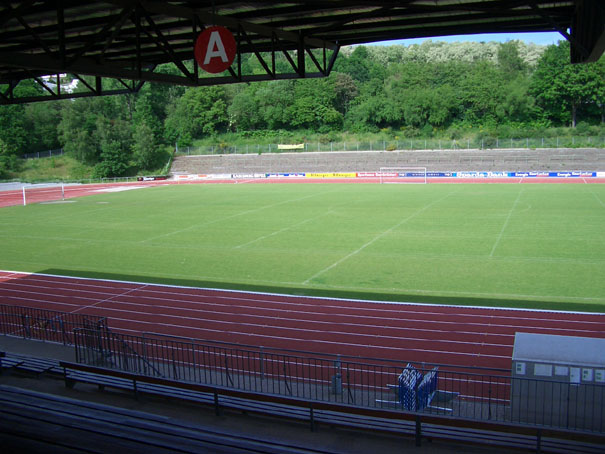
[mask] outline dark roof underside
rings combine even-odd
[[[398,39],[466,34],[558,31],[570,41],[572,45],[572,61],[595,61],[605,48],[605,12],[600,0],[473,0],[333,1],[290,2],[242,1],[133,1],[125,0],[81,2],[77,0],[31,1],[1,2],[0,7],[0,85],[7,87],[1,94],[0,102],[10,101],[13,87],[21,80],[36,78],[48,74],[66,73],[120,79],[128,90],[135,89],[135,82],[154,81],[187,85],[202,85],[282,78],[314,77],[328,74],[340,46]],[[222,77],[207,77],[192,64],[194,42],[201,29],[211,24],[222,25],[230,29],[238,40],[238,53],[255,53],[267,74],[247,75],[236,64]],[[293,69],[287,74],[278,74],[273,63],[275,53],[285,55]],[[154,72],[158,65],[174,63],[181,73],[169,75]],[[311,68],[305,67],[303,54],[314,60]],[[91,91],[101,90],[101,83],[89,83]]]

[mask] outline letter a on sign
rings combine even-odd
[[[237,45],[231,32],[224,27],[218,26],[212,26],[201,32],[196,41],[194,51],[195,58],[200,67],[205,71],[214,74],[222,72],[229,68],[235,59]]]

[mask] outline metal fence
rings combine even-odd
[[[559,428],[588,432],[604,433],[605,429],[605,385],[575,385],[560,383],[555,387],[543,381],[511,378],[510,371],[441,365],[414,364],[378,359],[348,357],[207,342],[203,343],[158,335],[133,336],[90,329],[76,329],[76,360],[80,363],[136,373],[141,375],[216,386],[256,393],[263,393],[312,401],[333,403],[363,408],[396,410],[427,415],[439,415],[460,419]]]
[[[5,305],[0,305],[0,333],[24,338],[56,342],[71,345],[75,344],[74,329],[85,329],[89,332],[101,333],[107,330],[106,317],[101,317],[33,308]]]
[[[24,154],[22,157],[24,159],[34,159],[50,157],[56,156],[60,156],[64,154],[64,152],[62,148],[58,148],[60,149],[47,150],[38,152]]]
[[[177,147],[176,154],[181,156],[192,155],[235,154],[254,154],[292,152],[327,152],[421,150],[508,149],[593,148],[605,148],[605,136],[599,137],[569,136],[571,137],[527,138],[508,138],[486,137],[481,138],[452,140],[442,139],[409,139],[354,142],[306,142],[303,149],[280,149],[278,144],[213,145],[198,147]]]

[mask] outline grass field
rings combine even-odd
[[[571,184],[458,184],[398,185],[356,184],[213,184],[207,185],[174,185],[83,197],[70,202],[9,207],[0,209],[1,269],[162,283],[371,299],[599,311],[605,311],[605,185]]]

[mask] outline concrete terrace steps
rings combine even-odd
[[[3,448],[13,452],[86,452],[173,453],[233,453],[271,453],[276,454],[327,453],[334,451],[320,450],[287,444],[278,440],[258,439],[242,436],[236,432],[217,431],[165,417],[47,394],[0,385],[0,430],[2,434]]]
[[[441,150],[341,152],[326,152],[251,154],[176,156],[170,173],[177,174],[269,173],[276,172],[351,172],[362,171],[374,172],[383,167],[421,166],[430,171],[561,171],[581,170],[588,171],[605,170],[605,149],[552,149],[526,150],[500,149],[498,150]]]

